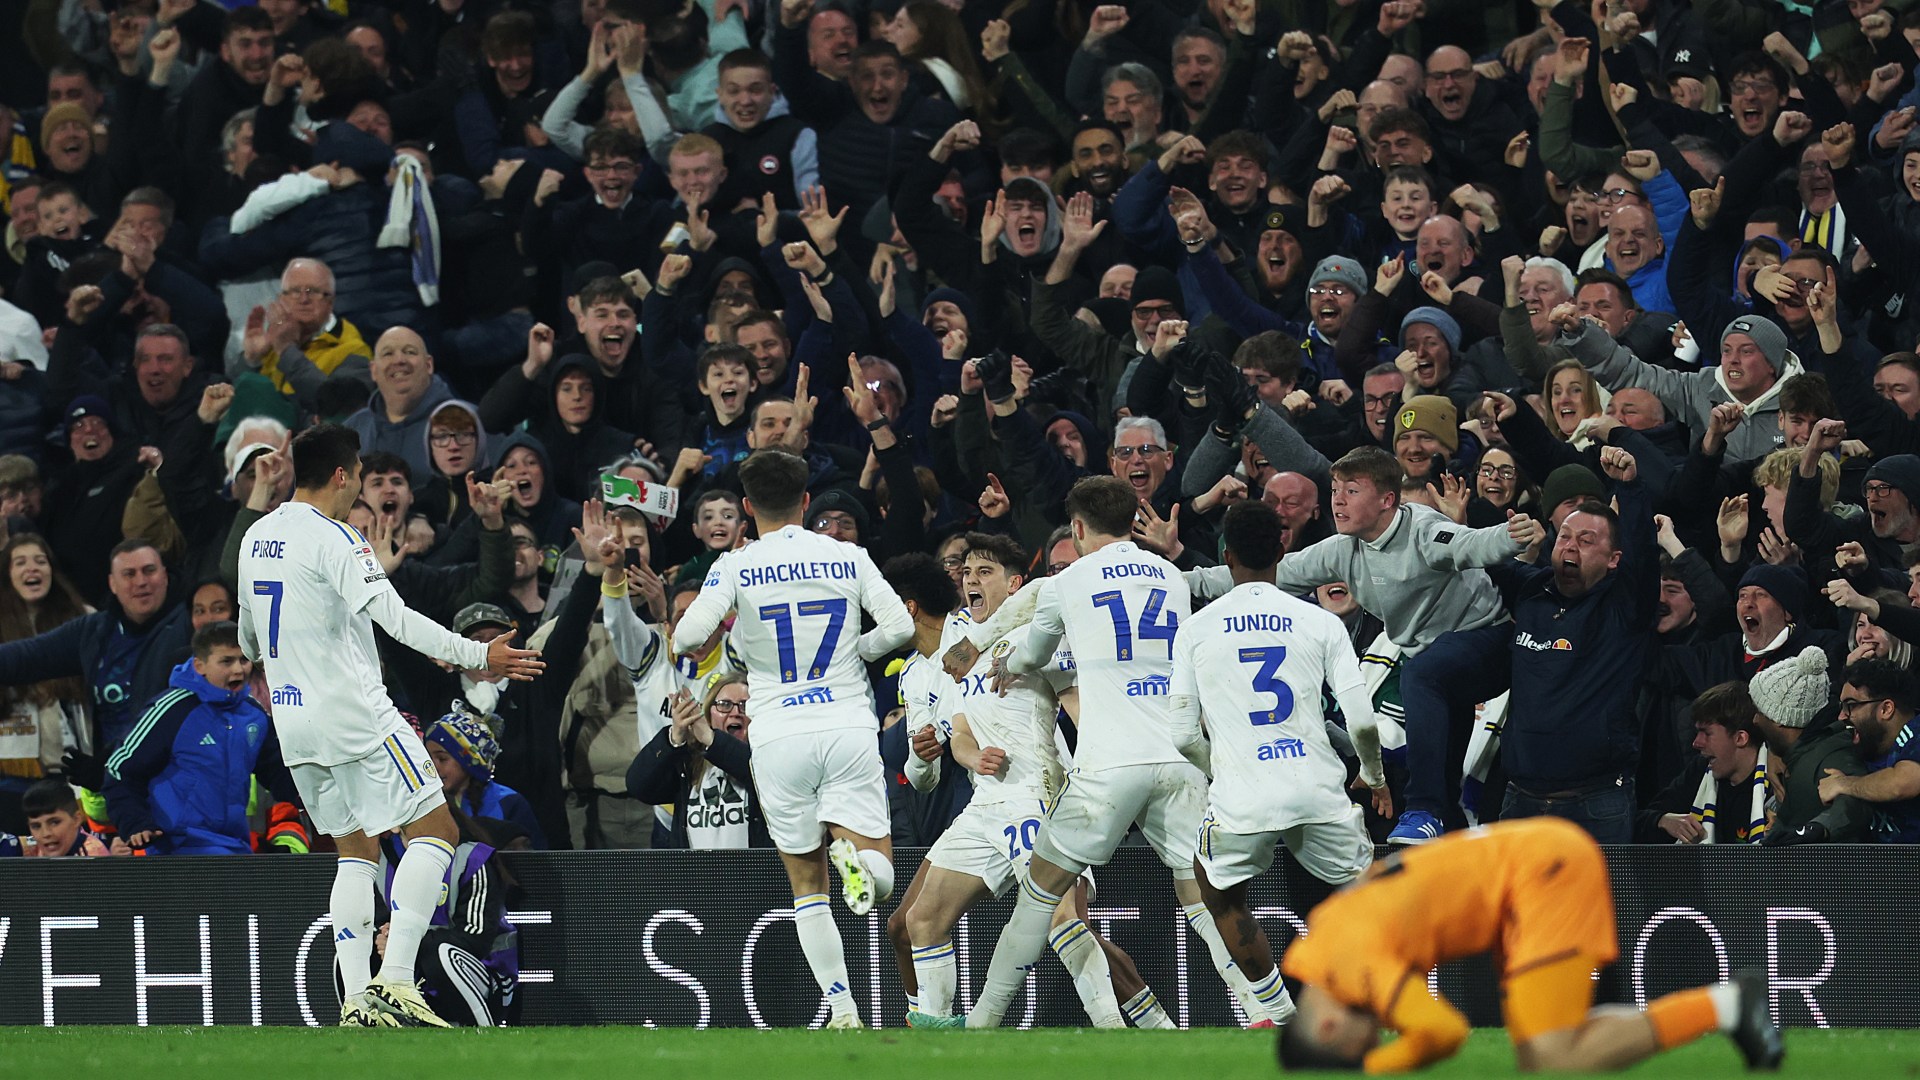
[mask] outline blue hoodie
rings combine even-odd
[[[108,761],[105,793],[111,818],[121,836],[158,829],[162,835],[148,846],[155,854],[245,854],[253,851],[247,811],[254,774],[284,801],[296,801],[294,787],[266,712],[242,688],[229,691],[209,683],[187,660],[173,668],[168,689],[151,703],[125,742]]]

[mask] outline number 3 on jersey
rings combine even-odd
[[[1260,664],[1251,681],[1252,687],[1259,694],[1273,694],[1276,700],[1273,709],[1264,711],[1256,710],[1249,713],[1250,722],[1256,726],[1281,723],[1290,717],[1295,705],[1293,689],[1278,676],[1288,650],[1284,645],[1239,649],[1238,658],[1244,664]]]
[[[1147,603],[1139,618],[1137,635],[1143,640],[1164,640],[1167,644],[1167,655],[1170,660],[1179,618],[1177,611],[1162,611],[1167,595],[1165,590],[1156,588],[1150,591]],[[1134,629],[1122,593],[1113,591],[1095,595],[1090,599],[1093,605],[1107,608],[1112,618],[1116,639],[1116,660],[1123,661],[1133,660],[1134,644]]]
[[[267,652],[268,658],[277,658],[277,642],[280,625],[281,610],[284,591],[282,581],[261,581],[254,582],[253,594],[267,596],[270,602],[267,633],[268,647]]]
[[[808,680],[822,679],[830,663],[847,617],[847,602],[844,598],[818,601],[764,606],[759,610],[761,620],[773,623],[778,651],[782,683],[799,682],[795,636],[795,618],[826,615],[829,619],[824,635],[807,672]]]

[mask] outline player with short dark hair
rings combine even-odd
[[[341,1026],[447,1026],[419,995],[413,964],[455,851],[456,830],[430,758],[419,738],[387,696],[373,631],[376,622],[401,644],[464,670],[486,670],[517,680],[531,679],[543,668],[537,653],[514,648],[509,634],[484,644],[456,634],[408,608],[394,590],[366,539],[344,521],[361,490],[360,438],[350,429],[322,422],[292,440],[293,498],[252,524],[240,547],[240,642],[246,659],[265,663],[283,753],[315,827],[333,837],[340,855],[330,904],[337,954],[346,984]],[[407,854],[393,877],[391,943],[377,981],[372,978],[373,890],[378,874],[378,837],[395,829],[408,839]]]
[[[1242,502],[1229,509],[1223,520],[1225,559],[1236,583],[1233,590],[1188,619],[1175,641],[1170,691],[1173,743],[1210,780],[1194,863],[1195,883],[1226,947],[1268,1014],[1283,1024],[1295,1011],[1263,933],[1247,904],[1249,881],[1271,867],[1275,848],[1284,845],[1299,865],[1331,885],[1345,885],[1371,865],[1373,850],[1361,809],[1346,796],[1346,766],[1327,738],[1320,687],[1329,686],[1341,707],[1361,762],[1358,786],[1368,787],[1376,811],[1391,816],[1373,705],[1345,626],[1337,616],[1288,594],[1274,585],[1274,568],[1283,554],[1279,514],[1262,502]]]
[[[794,891],[795,922],[802,949],[832,1012],[829,1028],[861,1027],[839,934],[826,896],[829,862],[839,874],[849,910],[863,916],[893,892],[891,825],[884,772],[875,742],[873,699],[864,663],[884,656],[911,637],[912,618],[864,549],[805,529],[809,468],[804,458],[769,447],[753,454],[738,467],[747,509],[757,524],[759,540],[716,559],[696,599],[673,628],[673,649],[682,654],[701,648],[730,612],[737,613],[731,639],[748,672],[755,717],[755,779],[767,822]],[[860,634],[862,611],[873,615],[876,629]]]

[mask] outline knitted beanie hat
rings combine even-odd
[[[1759,713],[1780,726],[1787,728],[1805,728],[1829,700],[1828,658],[1821,648],[1809,646],[1791,659],[1770,665],[1752,678],[1749,685],[1749,693]]]

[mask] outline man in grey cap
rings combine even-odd
[[[1569,349],[1610,393],[1635,386],[1653,391],[1671,416],[1682,419],[1696,431],[1705,431],[1717,406],[1732,403],[1743,407],[1744,417],[1726,438],[1726,454],[1733,460],[1755,460],[1785,445],[1778,400],[1781,385],[1804,370],[1799,359],[1789,347],[1786,333],[1769,319],[1754,314],[1731,320],[1719,336],[1719,365],[1692,372],[1676,371],[1644,363],[1597,324],[1582,319],[1564,304],[1553,313],[1559,344]]]

